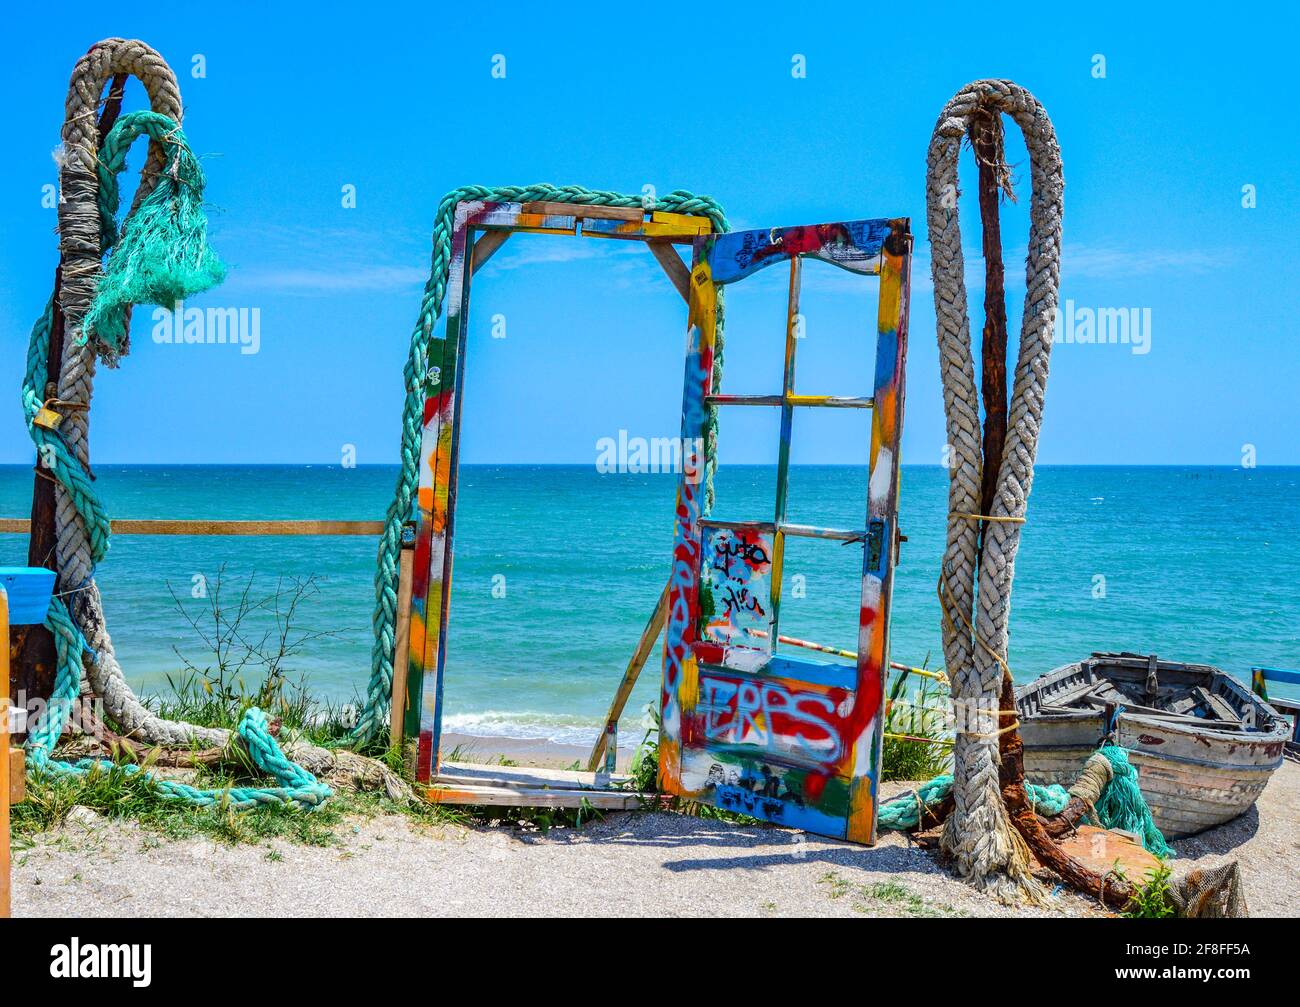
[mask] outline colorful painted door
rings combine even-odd
[[[891,575],[897,549],[897,507],[911,244],[908,219],[878,219],[779,229],[740,231],[695,239],[682,424],[684,466],[679,482],[661,701],[660,776],[664,790],[725,809],[822,834],[870,844],[875,841],[877,788],[883,737],[883,685],[888,666]],[[805,258],[821,259],[851,272],[879,278],[874,387],[870,396],[809,395],[795,390],[795,362],[802,267]],[[857,663],[816,661],[778,653],[784,544],[793,535],[861,548],[862,570]],[[829,408],[872,410],[865,528],[820,528],[786,522],[790,450],[796,409]],[[789,270],[783,388],[769,395],[716,394],[712,386],[718,289],[780,262]],[[704,468],[699,447],[707,441],[710,408],[747,406],[780,410],[780,438],[773,518],[719,522],[703,515]],[[774,319],[772,353],[781,351]]]

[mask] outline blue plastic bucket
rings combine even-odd
[[[0,585],[8,595],[9,611],[10,625],[44,624],[55,582],[55,572],[42,568],[20,567],[0,567]]]

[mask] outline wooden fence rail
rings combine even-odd
[[[383,532],[385,523],[378,521],[291,520],[192,520],[158,519],[154,520],[116,519],[110,523],[112,533],[122,535],[239,536],[380,536]],[[29,534],[30,520],[0,518],[0,533]]]

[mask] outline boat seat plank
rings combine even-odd
[[[1216,718],[1231,723],[1240,723],[1240,717],[1226,700],[1202,687],[1198,686],[1192,691],[1203,707]]]

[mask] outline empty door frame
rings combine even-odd
[[[514,232],[645,241],[682,297],[687,297],[689,271],[672,245],[689,243],[712,230],[708,218],[631,208],[548,202],[515,203],[461,201],[455,211],[448,284],[445,333],[431,342],[427,366],[416,514],[416,536],[408,658],[406,735],[418,734],[416,778],[424,783],[438,774],[458,473],[459,435],[472,276]]]

